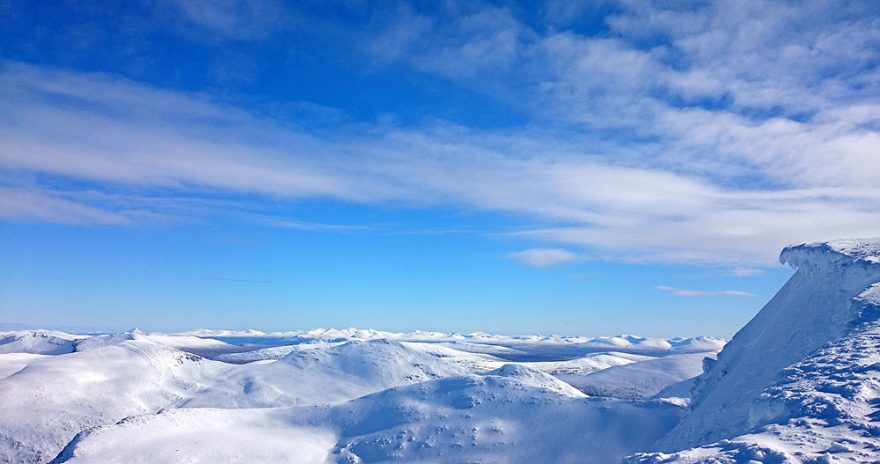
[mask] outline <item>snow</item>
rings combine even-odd
[[[336,440],[332,431],[294,426],[265,414],[250,410],[204,410],[175,410],[173,414],[164,414],[132,417],[110,427],[99,427],[85,433],[59,455],[56,461],[81,464],[100,464],[109,462],[137,464],[168,463],[172,462],[205,463],[249,462],[258,463],[325,463]]]
[[[49,355],[26,353],[2,353],[0,356],[0,380],[18,372],[25,367],[32,361],[49,356]]]
[[[623,353],[611,351],[606,353],[596,353],[573,359],[562,361],[550,361],[528,362],[517,363],[549,374],[570,379],[581,376],[588,375],[594,372],[613,367],[654,359],[654,357],[648,356]]]
[[[214,330],[202,329],[177,334],[205,338],[247,340],[252,343],[283,345],[323,343],[328,344],[359,340],[363,341],[380,339],[427,344],[434,344],[471,353],[481,353],[495,355],[509,361],[526,360],[516,358],[572,358],[594,353],[613,351],[650,355],[668,354],[672,351],[681,353],[717,351],[723,347],[725,340],[711,337],[675,338],[668,339],[625,335],[609,337],[548,336],[536,335],[517,336],[495,335],[479,332],[467,334],[420,331],[402,333],[353,328],[345,329],[322,329],[302,331],[277,332]]]
[[[311,430],[315,447],[323,446],[331,462],[551,462],[604,463],[618,460],[630,452],[645,446],[669,429],[681,415],[683,409],[658,402],[599,401],[560,393],[544,385],[533,385],[536,379],[549,380],[541,375],[518,366],[491,374],[454,376],[387,390],[332,407],[308,408],[303,407],[229,410],[220,414],[221,437],[246,435],[259,438],[262,452],[273,455],[286,444],[273,441],[272,437],[291,435],[295,441],[303,430]],[[135,462],[187,462],[167,451],[182,445],[212,453],[214,438],[206,435],[208,446],[193,442],[202,435],[191,436],[189,430],[202,428],[218,418],[218,410],[206,409],[191,410],[175,409],[158,415],[144,416],[86,434],[70,446],[59,462],[95,462],[102,457],[136,458]],[[266,441],[254,432],[262,429],[273,431]],[[155,449],[143,445],[144,438],[151,444],[163,443]],[[175,430],[186,431],[182,439],[175,435]],[[254,462],[243,450],[238,456]],[[323,439],[329,436],[335,437],[331,443]],[[315,449],[315,456],[322,454],[320,449]]]
[[[213,358],[220,361],[239,364],[249,363],[257,361],[275,360],[280,359],[294,351],[306,349],[323,348],[330,346],[330,344],[303,344],[297,345],[275,346],[247,351],[222,353],[217,355]]]
[[[27,353],[34,354],[55,355],[69,353],[74,351],[78,339],[83,338],[57,331],[34,330],[32,331],[0,332],[0,353]]]
[[[465,351],[461,349],[453,348],[442,344],[425,342],[401,342],[406,346],[417,351],[439,358],[447,362],[455,364],[473,372],[482,372],[499,368],[506,362],[503,359],[486,353]]]
[[[495,376],[515,379],[522,384],[537,388],[551,391],[563,396],[578,398],[587,397],[584,394],[575,388],[551,375],[521,365],[513,364],[506,364],[497,369],[483,374],[486,376]]]
[[[512,355],[508,352],[498,355],[492,355],[481,352],[482,348],[478,346],[466,345],[454,345],[459,348],[452,348],[444,344],[415,342],[403,342],[404,345],[461,366],[476,373],[497,369],[506,364],[515,364],[520,365],[562,378],[564,376],[569,379],[580,377],[606,368],[652,359],[655,357],[616,352],[595,353],[580,357],[559,361],[524,361],[520,362],[508,361],[506,357],[517,358],[521,355]],[[463,350],[469,349],[477,352]]]
[[[781,259],[798,267],[797,272],[779,293],[719,354],[718,359],[697,381],[693,410],[659,444],[666,452],[645,453],[629,457],[629,463],[738,463],[742,462],[839,463],[880,462],[880,281],[880,239],[797,245],[784,249]]]
[[[195,354],[205,356],[218,353],[224,353],[236,349],[231,345],[218,340],[187,335],[174,335],[159,333],[153,333],[147,334],[137,329],[131,331],[115,334],[98,335],[78,340],[75,345],[75,351],[85,351],[106,346],[118,344],[127,340],[135,340],[148,341],[159,344],[180,349]]]
[[[253,407],[271,407],[295,405],[340,403],[371,393],[398,386],[421,382],[431,379],[466,373],[464,369],[407,347],[398,342],[386,340],[352,341],[325,349],[295,350],[276,361],[245,364],[231,370],[213,384],[180,405],[184,407],[217,407],[230,408]]]
[[[665,431],[680,417],[681,409],[667,404],[596,400],[561,395],[549,389],[535,387],[515,376],[471,375],[441,379],[378,393],[314,414],[307,423],[338,423],[340,439],[333,452],[337,460],[347,462],[557,462],[600,463],[615,462],[630,452],[644,447]]]
[[[631,463],[738,463],[753,460],[764,462],[814,463],[823,462],[849,464],[876,462],[880,459],[880,425],[877,412],[880,401],[880,322],[872,321],[848,336],[836,340],[805,359],[783,370],[778,382],[763,391],[751,408],[752,419],[758,425],[749,433],[718,442],[670,454],[654,453],[632,457]]]
[[[286,332],[200,330],[177,334],[132,332],[98,335],[74,335],[40,330],[0,332],[0,462],[387,462],[448,462],[717,463],[865,463],[880,459],[880,239],[801,244],[784,249],[779,259],[798,269],[788,283],[729,343],[709,337],[663,339],[628,335],[604,337],[516,336],[421,331],[398,333],[367,329],[320,329]]]
[[[595,350],[618,337],[580,338],[491,336],[487,334],[452,335],[426,331],[377,339],[383,332],[366,330],[316,331],[314,337],[247,333],[248,339],[239,344],[196,335],[152,334],[134,330],[125,333],[87,336],[22,330],[5,339],[6,348],[56,353],[52,354],[10,353],[0,355],[0,364],[7,374],[0,381],[0,462],[46,462],[58,456],[78,462],[99,462],[103,456],[126,462],[198,461],[224,458],[272,462],[275,456],[289,456],[290,448],[272,442],[273,433],[289,433],[289,447],[301,443],[331,443],[315,447],[315,456],[330,452],[334,459],[365,449],[368,434],[390,434],[382,440],[396,440],[396,434],[414,430],[420,424],[404,421],[388,423],[388,430],[376,429],[366,435],[333,422],[321,423],[322,414],[358,403],[369,410],[387,412],[387,405],[370,403],[385,393],[402,402],[416,401],[408,387],[448,380],[435,386],[444,398],[419,397],[425,408],[461,408],[473,401],[482,422],[517,424],[491,452],[503,456],[548,454],[546,447],[537,452],[527,438],[534,426],[510,407],[523,400],[531,411],[553,404],[541,417],[563,437],[568,433],[560,428],[574,421],[578,427],[599,427],[563,416],[583,410],[597,422],[601,411],[617,411],[629,420],[645,423],[657,437],[676,422],[683,408],[667,402],[633,403],[594,401],[562,379],[577,379],[611,367],[657,360],[700,345],[681,341],[622,336],[614,348],[635,346],[651,355]],[[638,450],[644,441],[622,443],[622,430],[598,457]],[[234,434],[258,434],[257,445],[235,445]],[[282,428],[273,420],[291,406],[298,411]],[[476,418],[461,416],[457,427],[469,432]],[[441,414],[435,416],[435,429],[445,427]],[[333,438],[347,433],[344,447]],[[249,418],[238,424],[234,410]],[[718,349],[713,340],[704,348]],[[583,444],[582,451],[600,446]],[[479,407],[476,403],[492,404],[492,408]],[[564,438],[544,439],[557,444]],[[368,414],[346,409],[346,414]],[[582,435],[589,432],[577,429],[571,432]]]
[[[880,264],[880,240],[875,239],[855,239],[839,240],[823,243],[806,243],[793,247],[788,249],[807,248],[826,249],[832,252],[837,253],[857,261],[862,261],[873,264]]]
[[[0,381],[0,458],[0,462],[45,462],[53,458],[74,435],[87,428],[115,422],[132,415],[155,413],[193,392],[226,369],[225,365],[204,360],[172,348],[145,341],[125,341],[120,344],[97,349],[32,360],[24,369]]]
[[[658,394],[667,387],[697,376],[702,372],[703,360],[707,357],[706,353],[673,355],[648,360],[610,367],[582,377],[561,376],[561,378],[588,395],[593,396],[608,397],[624,399],[637,399],[649,397]]]
[[[865,258],[878,249],[878,241],[846,241],[823,244],[802,244],[784,249],[779,260],[797,266],[797,271],[785,285],[749,323],[735,335],[720,353],[716,362],[710,363],[708,371],[698,379],[691,413],[659,444],[662,449],[683,449],[747,433],[756,426],[750,411],[752,404],[765,388],[773,384],[781,370],[799,361],[829,342],[842,337],[850,331],[853,323],[859,316],[854,301],[858,295],[880,280],[880,264]]]

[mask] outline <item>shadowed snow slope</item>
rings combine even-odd
[[[692,411],[659,444],[663,449],[672,450],[700,447],[672,455],[660,453],[634,457],[631,462],[731,463],[755,460],[762,462],[874,462],[880,460],[880,339],[880,239],[839,241],[822,244],[806,244],[785,248],[780,261],[798,267],[795,275],[749,324],[738,333],[697,381]]]

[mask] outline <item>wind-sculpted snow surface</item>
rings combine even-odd
[[[667,450],[686,450],[673,453],[657,453],[634,456],[628,461],[634,463],[738,463],[742,462],[791,463],[880,463],[880,289],[880,240],[849,240],[822,244],[807,244],[786,248],[780,259],[798,267],[797,272],[779,293],[724,349],[697,382],[693,409],[678,426],[658,444]]]

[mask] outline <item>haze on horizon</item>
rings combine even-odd
[[[114,330],[132,328],[169,331],[201,328],[283,330],[330,327],[576,335],[730,336],[757,312],[792,273],[775,259],[787,243],[880,235],[880,7],[871,2],[697,1],[672,5],[633,1],[568,2],[299,2],[296,6],[269,0],[130,2],[120,4],[8,1],[0,12],[0,324]]]

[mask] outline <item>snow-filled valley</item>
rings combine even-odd
[[[396,333],[358,329],[275,332],[201,330],[175,334],[145,333],[137,330],[116,334],[80,335],[39,329],[0,333],[0,462],[22,463],[191,462],[395,462],[764,463],[880,462],[880,240],[852,240],[787,247],[780,259],[798,269],[786,286],[729,342],[709,337],[662,339],[631,336],[602,337],[508,336],[428,332]]]

